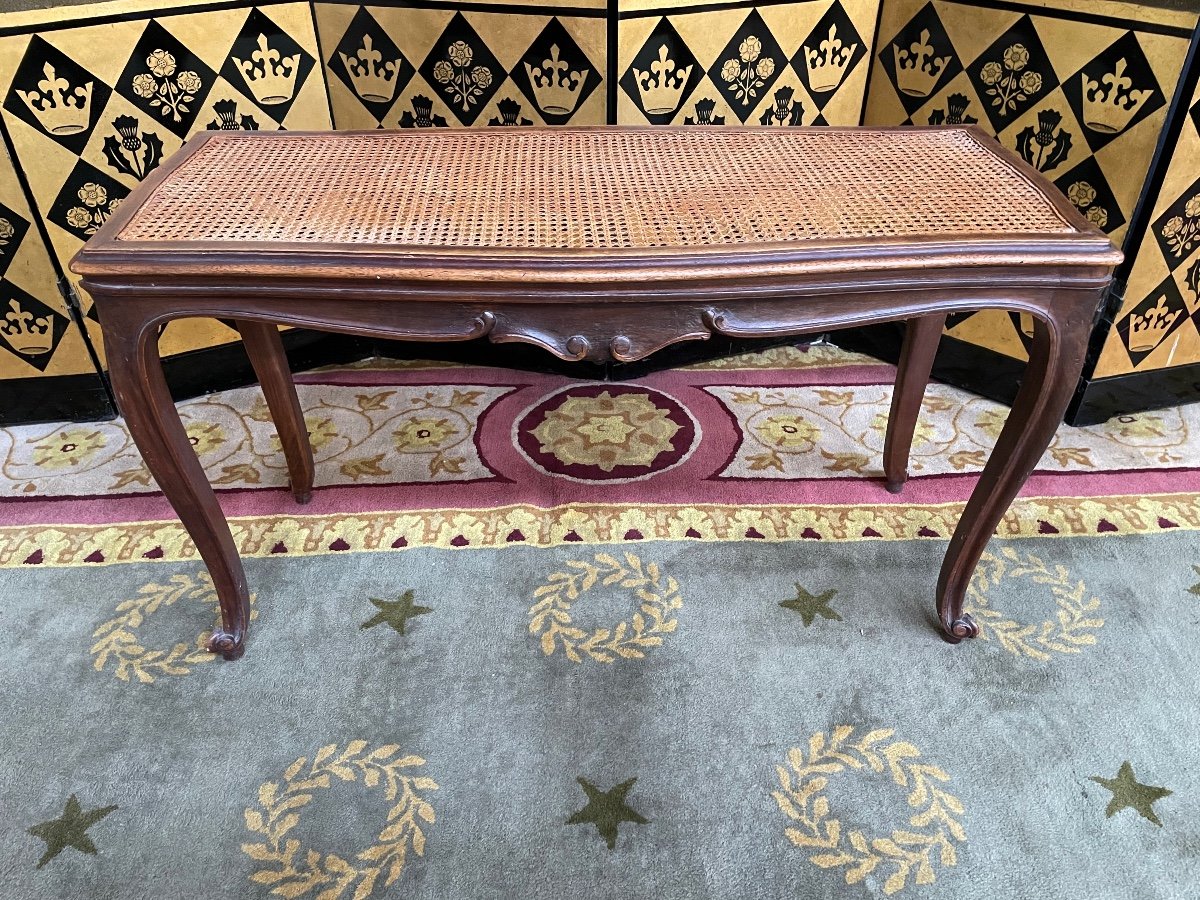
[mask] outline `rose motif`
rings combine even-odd
[[[777,414],[769,417],[755,426],[754,430],[758,438],[766,445],[785,450],[808,449],[815,445],[820,436],[820,429],[799,415],[793,414]]]
[[[393,442],[396,449],[401,452],[436,451],[459,434],[458,429],[446,418],[414,417],[406,420],[393,434]]]
[[[104,187],[95,183],[88,182],[84,184],[77,192],[78,197],[88,206],[94,208],[102,206],[107,202],[107,193]]]
[[[91,215],[87,210],[80,207],[73,207],[67,214],[66,218],[68,223],[73,227],[77,229],[86,229],[92,225]]]
[[[108,203],[108,209],[109,213],[115,212],[120,206],[122,202],[122,198],[115,198]]]
[[[447,55],[454,66],[462,68],[467,66],[471,61],[473,57],[473,52],[469,45],[462,41],[456,41],[449,48]]]
[[[1088,207],[1095,201],[1097,195],[1095,190],[1091,185],[1084,181],[1080,181],[1072,184],[1068,190],[1067,195],[1073,204],[1081,209]]]
[[[724,62],[721,72],[722,78],[727,82],[732,82],[737,80],[742,69],[736,60],[731,59]]]
[[[764,79],[769,78],[774,71],[775,65],[772,58],[767,57],[759,60],[756,67],[759,77]]]
[[[486,67],[481,66],[472,70],[471,75],[473,82],[479,87],[484,88],[488,87],[492,81],[492,76],[490,70]]]
[[[145,98],[149,98],[155,95],[158,89],[158,85],[153,75],[146,73],[141,73],[133,78],[133,90],[139,96]]]
[[[173,74],[176,68],[176,61],[173,55],[167,51],[160,49],[153,52],[147,59],[147,66],[153,74],[162,77],[167,77]]]
[[[1107,212],[1103,207],[1098,206],[1094,206],[1087,210],[1086,215],[1087,219],[1101,228],[1107,224],[1108,217]]]
[[[443,60],[435,64],[433,71],[434,77],[438,82],[443,83],[450,81],[453,76],[453,68],[449,63]]]
[[[1041,89],[1043,82],[1042,76],[1037,72],[1030,71],[1023,73],[1019,81],[1019,88],[1024,92],[1031,95],[1038,92]]]
[[[760,56],[762,48],[761,41],[755,36],[751,35],[744,39],[739,46],[739,55],[741,59],[746,62],[753,62]]]
[[[1188,217],[1200,217],[1200,194],[1198,194],[1189,199],[1185,207],[1185,212]]]
[[[180,89],[187,93],[195,94],[202,88],[202,81],[195,71],[185,71],[180,74],[176,80]]]
[[[984,65],[980,72],[980,78],[985,84],[992,85],[998,82],[1003,75],[1003,67],[997,61],[990,61]]]
[[[1003,53],[1003,59],[1005,67],[1015,72],[1023,70],[1027,66],[1030,56],[1029,52],[1023,44],[1018,43],[1011,46]]]
[[[0,240],[11,238],[15,232],[13,225],[6,219],[0,219]]]
[[[1175,216],[1165,223],[1161,230],[1164,237],[1169,237],[1179,233],[1182,229],[1184,224],[1182,217]]]

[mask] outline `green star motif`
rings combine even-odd
[[[796,582],[797,597],[779,602],[780,606],[800,613],[805,627],[811,626],[818,615],[826,620],[841,621],[842,617],[834,610],[829,605],[831,599],[837,594],[836,590],[831,589],[814,596],[800,584]]]
[[[414,591],[409,589],[395,601],[389,601],[372,598],[368,598],[373,605],[379,610],[376,615],[361,625],[361,629],[368,629],[378,625],[386,623],[401,635],[405,635],[406,623],[414,617],[432,612],[432,608],[414,604]]]
[[[119,806],[113,805],[84,812],[76,796],[71,794],[60,817],[31,827],[27,832],[46,842],[46,850],[37,865],[38,870],[68,847],[93,855],[97,853],[97,849],[86,833],[87,829],[117,809]]]
[[[1161,787],[1147,785],[1137,782],[1130,762],[1126,761],[1121,765],[1115,778],[1105,778],[1092,775],[1089,780],[1096,782],[1111,792],[1113,796],[1106,809],[1106,817],[1111,817],[1122,809],[1131,808],[1144,818],[1161,827],[1162,823],[1152,808],[1154,802],[1172,794],[1171,790]]]
[[[576,779],[588,797],[587,805],[568,819],[566,824],[594,824],[610,850],[614,849],[620,822],[629,822],[640,824],[648,824],[648,820],[627,805],[624,799],[638,779],[632,778],[612,788],[606,792],[600,790],[581,776]]]

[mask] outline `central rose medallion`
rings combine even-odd
[[[648,477],[679,465],[696,445],[698,428],[694,420],[679,402],[660,391],[632,385],[579,385],[557,392],[542,400],[516,421],[514,438],[517,445],[534,465],[552,475],[586,481],[628,481]]]

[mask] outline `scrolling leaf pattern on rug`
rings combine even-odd
[[[779,787],[771,795],[791,822],[784,832],[795,847],[812,853],[808,860],[821,868],[843,868],[846,884],[858,884],[881,867],[889,873],[883,885],[884,894],[892,895],[910,884],[927,885],[936,881],[936,869],[957,866],[956,846],[967,839],[961,820],[964,810],[961,801],[942,787],[951,777],[939,767],[921,761],[920,751],[908,741],[892,740],[894,729],[875,729],[854,740],[854,726],[840,725],[833,729],[828,739],[822,731],[812,735],[806,748],[794,747],[788,751],[788,766],[776,766]],[[888,835],[872,835],[860,829],[843,829],[842,821],[831,815],[832,806],[826,792],[831,776],[843,773],[889,774],[894,784],[907,790],[907,803],[914,811],[906,826],[896,828]]]
[[[433,807],[420,793],[439,789],[434,779],[412,772],[426,763],[423,757],[399,754],[399,745],[384,745],[369,751],[365,740],[353,740],[340,750],[336,743],[321,747],[311,759],[302,755],[285,770],[282,782],[268,781],[259,788],[257,806],[244,809],[246,829],[261,839],[241,844],[244,854],[265,865],[249,877],[253,883],[271,886],[271,893],[291,899],[312,894],[324,900],[338,900],[354,887],[353,898],[361,900],[387,890],[402,875],[410,849],[423,857],[426,839],[421,823],[432,824],[437,820]],[[303,847],[301,840],[289,836],[301,822],[301,810],[313,800],[317,790],[330,789],[334,778],[344,783],[361,781],[368,788],[381,788],[390,806],[375,843],[356,854],[353,862],[336,854]]]

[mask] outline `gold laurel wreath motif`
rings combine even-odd
[[[1096,633],[1104,624],[1104,620],[1094,615],[1100,607],[1100,599],[1089,595],[1084,581],[1072,579],[1063,566],[1050,567],[1040,558],[1032,554],[1021,555],[1009,547],[997,553],[985,552],[968,587],[965,609],[972,614],[979,627],[979,638],[987,640],[993,636],[1007,652],[1043,661],[1051,659],[1051,652],[1079,653],[1084,646],[1094,645],[1097,640]],[[1049,586],[1057,608],[1055,616],[1038,623],[1024,623],[991,606],[989,591],[1005,578],[1031,578],[1034,583]]]
[[[679,621],[669,616],[683,605],[678,584],[673,577],[663,575],[656,563],[644,563],[632,553],[624,554],[624,564],[609,554],[597,553],[593,562],[571,560],[566,563],[567,571],[555,571],[533,592],[537,601],[530,609],[529,633],[540,636],[540,644],[543,654],[550,657],[560,643],[567,658],[576,663],[582,662],[583,654],[596,661],[609,663],[618,658],[630,659],[643,658],[647,648],[661,646],[664,635],[675,631]],[[570,613],[573,603],[598,584],[604,586],[620,585],[640,601],[639,610],[628,620],[623,620],[611,628],[598,628],[589,633],[574,625]]]
[[[110,661],[115,661],[114,676],[123,681],[129,681],[131,676],[143,684],[153,683],[158,675],[180,676],[190,674],[191,666],[212,662],[217,656],[205,648],[211,631],[201,631],[194,643],[180,642],[168,650],[148,648],[138,640],[137,630],[149,616],[182,600],[203,602],[219,608],[219,602],[211,578],[206,571],[195,577],[185,574],[172,575],[167,584],[149,583],[140,588],[138,597],[121,602],[116,609],[119,615],[101,624],[91,635],[97,639],[88,652],[94,655],[93,669],[101,672]],[[250,620],[257,618],[257,610],[253,608],[256,596],[250,595]]]
[[[420,823],[435,823],[434,808],[417,792],[439,789],[434,779],[400,771],[424,765],[426,760],[416,755],[398,755],[399,745],[383,745],[367,753],[367,741],[353,739],[340,752],[336,743],[321,747],[310,762],[304,755],[293,762],[284,773],[283,784],[269,780],[258,789],[258,807],[244,809],[245,823],[250,832],[265,837],[265,841],[241,844],[241,849],[254,861],[267,864],[249,877],[256,884],[272,885],[271,894],[293,899],[319,890],[318,900],[337,900],[356,884],[352,900],[367,900],[379,886],[384,890],[393,885],[403,872],[409,848],[423,857],[426,839]],[[315,790],[331,787],[331,775],[343,782],[356,782],[360,776],[368,789],[383,785],[385,797],[391,804],[375,844],[356,854],[354,863],[337,855],[304,848],[299,840],[287,836],[301,822],[299,810],[312,801]]]
[[[788,751],[788,767],[776,766],[780,789],[771,792],[780,808],[794,824],[784,831],[795,847],[813,851],[808,860],[821,868],[844,868],[846,884],[857,884],[881,866],[892,868],[882,888],[888,896],[905,887],[911,875],[916,884],[927,885],[936,881],[935,864],[947,868],[957,865],[956,845],[967,840],[958,816],[964,814],[960,800],[939,786],[949,781],[949,775],[939,767],[920,762],[920,751],[910,743],[892,739],[893,729],[876,729],[852,742],[853,726],[840,725],[833,729],[827,742],[823,731],[810,737],[807,750],[795,747]],[[860,830],[843,830],[841,821],[830,817],[830,802],[824,792],[830,776],[845,771],[869,772],[889,774],[896,785],[908,790],[907,803],[914,811],[906,828],[898,828],[885,837],[872,837]]]

